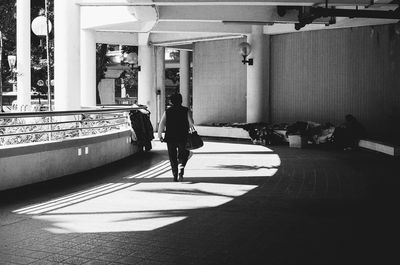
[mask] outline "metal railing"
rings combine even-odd
[[[101,108],[73,111],[30,112],[8,113],[0,113],[0,146],[37,142],[42,142],[56,140],[60,140],[72,138],[106,133],[130,128],[130,120],[129,113],[132,111],[146,110],[146,107],[133,107],[111,106],[105,106]]]

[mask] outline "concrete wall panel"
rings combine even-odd
[[[298,120],[310,120],[318,122],[331,122],[338,124],[342,122],[345,114],[350,113],[356,116],[367,128],[369,132],[375,135],[392,135],[400,133],[398,122],[400,118],[400,36],[396,33],[393,25],[306,32],[278,35],[272,36],[271,57],[272,61],[271,70],[271,108],[273,122],[294,122]]]
[[[400,134],[400,36],[396,31],[395,25],[374,26],[304,32],[276,35],[271,36],[270,99],[271,123],[292,123],[302,119],[321,123],[328,122],[339,124],[343,121],[346,114],[350,113],[357,117],[366,127],[370,134],[376,136],[392,136]],[[194,48],[193,75],[193,112],[196,124],[203,124],[233,122],[246,122],[246,67],[240,62],[241,58],[237,51],[237,46],[243,39],[234,40],[214,41],[196,43]]]
[[[246,66],[241,63],[242,58],[239,53],[238,45],[244,39],[235,39],[233,40],[225,40],[196,43],[194,47],[193,60],[193,116],[196,124],[204,124],[234,122],[246,122]]]

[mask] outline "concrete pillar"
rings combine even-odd
[[[161,117],[165,110],[166,93],[165,92],[165,48],[163,47],[155,47],[156,65],[156,79],[157,101],[157,123],[158,125],[161,118]]]
[[[154,56],[154,52],[153,48],[147,45],[139,45],[138,54],[138,62],[141,67],[141,71],[139,71],[138,80],[138,104],[146,105],[151,113],[151,121],[154,129],[156,126],[156,96],[154,72],[155,64]]]
[[[270,47],[269,40],[269,36],[263,34],[263,26],[252,26],[252,34],[249,36],[248,41],[251,46],[251,52],[247,59],[253,58],[254,62],[253,66],[247,66],[247,123],[265,122],[269,122],[269,86],[270,72],[269,53]]]
[[[94,30],[82,30],[81,33],[81,106],[88,107],[96,107],[96,36]]]
[[[180,50],[180,72],[179,70],[180,76],[180,92],[182,95],[183,101],[182,105],[185,106],[190,107],[190,95],[189,91],[190,73],[190,56],[189,51]]]
[[[16,0],[17,26],[17,84],[17,97],[18,107],[21,111],[26,110],[26,106],[31,105],[31,36],[31,17],[30,13],[31,5],[30,1],[24,0]]]
[[[55,38],[54,36],[55,47],[54,58],[55,62],[54,70],[55,90],[54,88],[55,108],[57,110],[75,110],[80,109],[81,105],[80,72],[80,8],[77,4],[78,0],[54,0],[54,24],[55,30],[54,29]]]

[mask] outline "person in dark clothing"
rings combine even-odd
[[[170,99],[172,106],[167,109],[164,113],[159,124],[158,135],[161,142],[167,142],[168,153],[174,181],[183,181],[184,169],[188,159],[190,152],[185,149],[189,129],[193,127],[193,120],[190,111],[187,107],[182,106],[182,94],[176,93],[171,95]],[[165,137],[161,136],[165,128]]]
[[[366,135],[366,131],[362,124],[351,114],[347,114],[345,117],[345,122],[335,129],[333,136],[334,140],[337,145],[345,150],[350,150],[357,147],[359,140]]]

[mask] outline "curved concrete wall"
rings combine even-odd
[[[99,136],[93,136],[54,142],[30,144],[11,147],[0,147],[0,190],[4,190],[22,186],[88,170],[94,168],[119,160],[135,153],[138,151],[137,145],[131,143],[131,130],[126,130],[121,132],[111,133]]]

